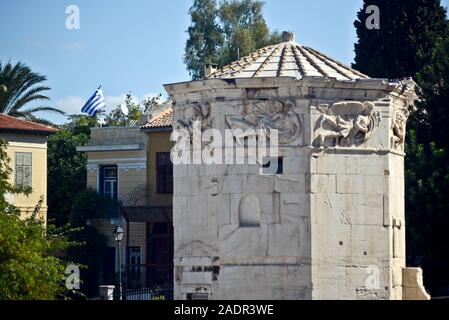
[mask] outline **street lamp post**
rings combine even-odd
[[[114,235],[115,241],[117,241],[118,245],[119,271],[119,288],[120,300],[122,300],[122,273],[121,266],[122,268],[121,255],[121,242],[123,239],[124,233],[124,229],[119,226],[117,226],[114,231],[113,233]]]

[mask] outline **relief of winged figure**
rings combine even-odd
[[[188,130],[189,133],[192,133],[194,129],[196,123],[201,123],[201,131],[212,127],[213,123],[213,119],[211,116],[211,108],[209,104],[199,104],[194,106],[189,110],[190,116],[185,119],[178,119],[177,123],[179,127]]]
[[[371,102],[357,102],[350,101],[337,103],[330,105],[322,105],[317,108],[321,114],[318,119],[314,128],[315,136],[314,145],[320,147],[330,146],[335,147],[339,146],[344,147],[359,146],[369,139],[381,120],[380,114],[374,111],[374,104]]]
[[[403,151],[404,150],[406,131],[406,125],[407,119],[411,113],[405,108],[402,109],[397,111],[392,122],[392,144],[393,148],[399,150]]]

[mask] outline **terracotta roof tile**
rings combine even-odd
[[[350,81],[369,78],[368,76],[331,58],[312,48],[300,45],[294,41],[294,35],[287,32],[288,37],[284,42],[259,49],[252,54],[219,69],[205,78],[210,79],[248,78],[269,77],[292,77],[298,79],[302,79],[305,77],[315,77],[336,78],[337,80]]]
[[[0,113],[0,132],[17,132],[41,134],[47,134],[49,135],[57,132],[59,130],[44,125],[20,119]]]
[[[158,115],[148,121],[142,128],[156,128],[171,127],[173,124],[173,111],[172,107],[169,107],[169,108],[165,110]]]

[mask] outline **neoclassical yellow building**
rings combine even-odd
[[[126,127],[91,127],[91,136],[88,145],[78,147],[77,151],[87,153],[87,186],[106,196],[118,201],[118,209],[109,218],[93,219],[88,222],[108,239],[108,247],[102,259],[101,281],[106,284],[111,275],[118,272],[118,248],[113,236],[113,231],[118,224],[125,230],[124,242],[122,248],[122,269],[126,273],[124,287],[128,289],[169,285],[173,283],[173,239],[172,216],[173,182],[173,168],[170,158],[170,152],[173,144],[170,140],[173,118],[172,107],[164,106],[148,120],[145,115],[139,125]]]
[[[10,160],[9,164],[12,170],[12,173],[9,179],[11,184],[27,186],[32,188],[32,192],[29,196],[23,195],[6,195],[7,200],[21,210],[23,216],[32,213],[42,196],[43,201],[40,213],[40,217],[46,221],[47,205],[47,137],[57,132],[57,130],[46,126],[5,115],[0,113],[0,139],[5,140],[8,144],[6,152]]]

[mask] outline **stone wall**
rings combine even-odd
[[[89,143],[91,145],[110,145],[131,144],[140,143],[145,144],[147,139],[145,133],[141,132],[140,127],[92,127],[91,130],[91,137]]]
[[[375,154],[340,153],[336,151],[312,156],[315,166],[316,174],[311,173],[312,221],[312,238],[314,298],[319,299],[335,299],[384,298],[389,297],[390,241],[391,233],[387,222],[389,210],[385,205],[385,200],[388,195],[389,186],[387,173],[389,168],[388,157]],[[367,276],[371,273],[379,278],[375,283],[367,283]]]

